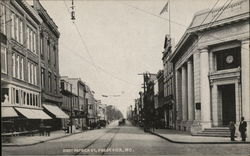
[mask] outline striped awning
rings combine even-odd
[[[44,110],[36,109],[21,108],[17,108],[17,106],[15,109],[24,116],[29,119],[52,119],[51,117],[44,112],[42,111]]]
[[[62,110],[57,106],[55,105],[47,104],[43,104],[43,107],[48,111],[54,115],[55,115],[56,118],[69,118],[69,116]]]
[[[18,117],[18,115],[14,109],[13,107],[2,107],[1,110],[1,117]]]

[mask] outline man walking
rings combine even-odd
[[[246,141],[246,132],[247,124],[245,120],[244,122],[244,117],[241,117],[241,121],[239,126],[239,130],[241,134],[242,140],[242,141]]]

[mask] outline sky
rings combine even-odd
[[[141,85],[143,81],[142,76],[137,74],[147,71],[151,73],[157,73],[159,69],[163,69],[162,56],[165,35],[169,33],[169,24],[168,19],[169,15],[169,11],[159,15],[160,11],[169,0],[75,0],[75,14],[76,20],[72,23],[70,14],[71,8],[71,0],[39,0],[57,25],[60,33],[59,46],[59,68],[61,76],[77,77],[87,84],[95,93],[95,98],[102,100],[102,103],[116,106],[125,116],[128,106],[134,105],[134,99],[139,97],[139,91],[142,91]],[[171,31],[171,37],[174,38],[174,43],[177,44],[179,40],[192,20],[194,13],[201,10],[211,8],[218,0],[170,0],[170,7]],[[100,95],[120,95],[119,97],[109,96],[105,98]],[[219,0],[217,6],[221,5],[227,0]]]

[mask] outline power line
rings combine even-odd
[[[139,85],[131,83],[131,82],[125,80],[118,77],[102,68],[96,65],[95,68],[102,71],[103,72],[112,77],[115,79],[119,80],[131,85],[136,86],[138,87]],[[68,48],[68,46],[67,48],[65,44],[63,44],[64,46],[65,47],[69,50],[75,53],[71,53],[78,56],[79,57],[85,62],[93,66],[94,66],[93,63],[87,60],[85,59],[87,58],[85,58],[74,51],[74,50]]]
[[[90,51],[84,39],[83,38],[77,25],[74,21],[73,23],[74,25],[81,40],[81,41],[85,48],[87,53],[88,53],[89,56],[94,66],[95,67],[96,67],[95,63],[91,54],[90,55]],[[66,7],[69,13],[70,13],[69,9],[66,2],[65,1],[65,0],[64,1],[65,7]]]

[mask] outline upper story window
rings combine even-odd
[[[42,60],[44,57],[44,52],[43,49],[44,51],[43,45],[44,47],[43,43],[44,43],[43,39],[44,39],[42,34],[41,33],[40,42],[40,50]]]
[[[2,44],[1,47],[1,73],[3,73],[7,74],[7,53],[6,49]]]
[[[2,33],[6,35],[6,13],[5,6],[1,4],[0,5],[0,27],[1,25],[0,29]]]
[[[57,82],[57,76],[54,76],[54,87],[55,85],[54,89],[54,93],[57,93],[58,92],[58,88],[56,87],[58,87]]]
[[[30,83],[36,85],[37,85],[37,65],[36,64],[29,61],[28,62],[28,66],[27,64],[28,68],[28,83]]]
[[[49,64],[51,60],[50,44],[49,39],[47,42],[47,57]]]
[[[217,70],[224,70],[229,69],[236,68],[240,67],[241,63],[240,48],[241,47],[235,47],[237,48],[233,48],[219,51],[215,52],[216,58],[216,64]]]
[[[12,53],[12,76],[19,79],[24,80],[24,58],[23,56],[16,53]]]
[[[53,53],[54,57],[54,67],[56,67],[57,62],[57,58],[56,47],[54,45],[53,50],[54,55]]]
[[[36,40],[37,36],[34,30],[32,29],[28,26],[27,27],[26,32],[27,40],[26,38],[27,46],[28,49],[36,54],[37,54],[36,44]]]
[[[23,28],[23,22],[21,18],[16,15],[16,14],[12,12],[11,15],[11,37],[21,44],[23,44],[23,35],[24,37]]]
[[[52,85],[51,76],[51,72],[49,72],[48,75],[48,88],[51,93],[52,91]]]
[[[41,68],[41,86],[43,90],[45,87],[45,69],[43,68]]]

